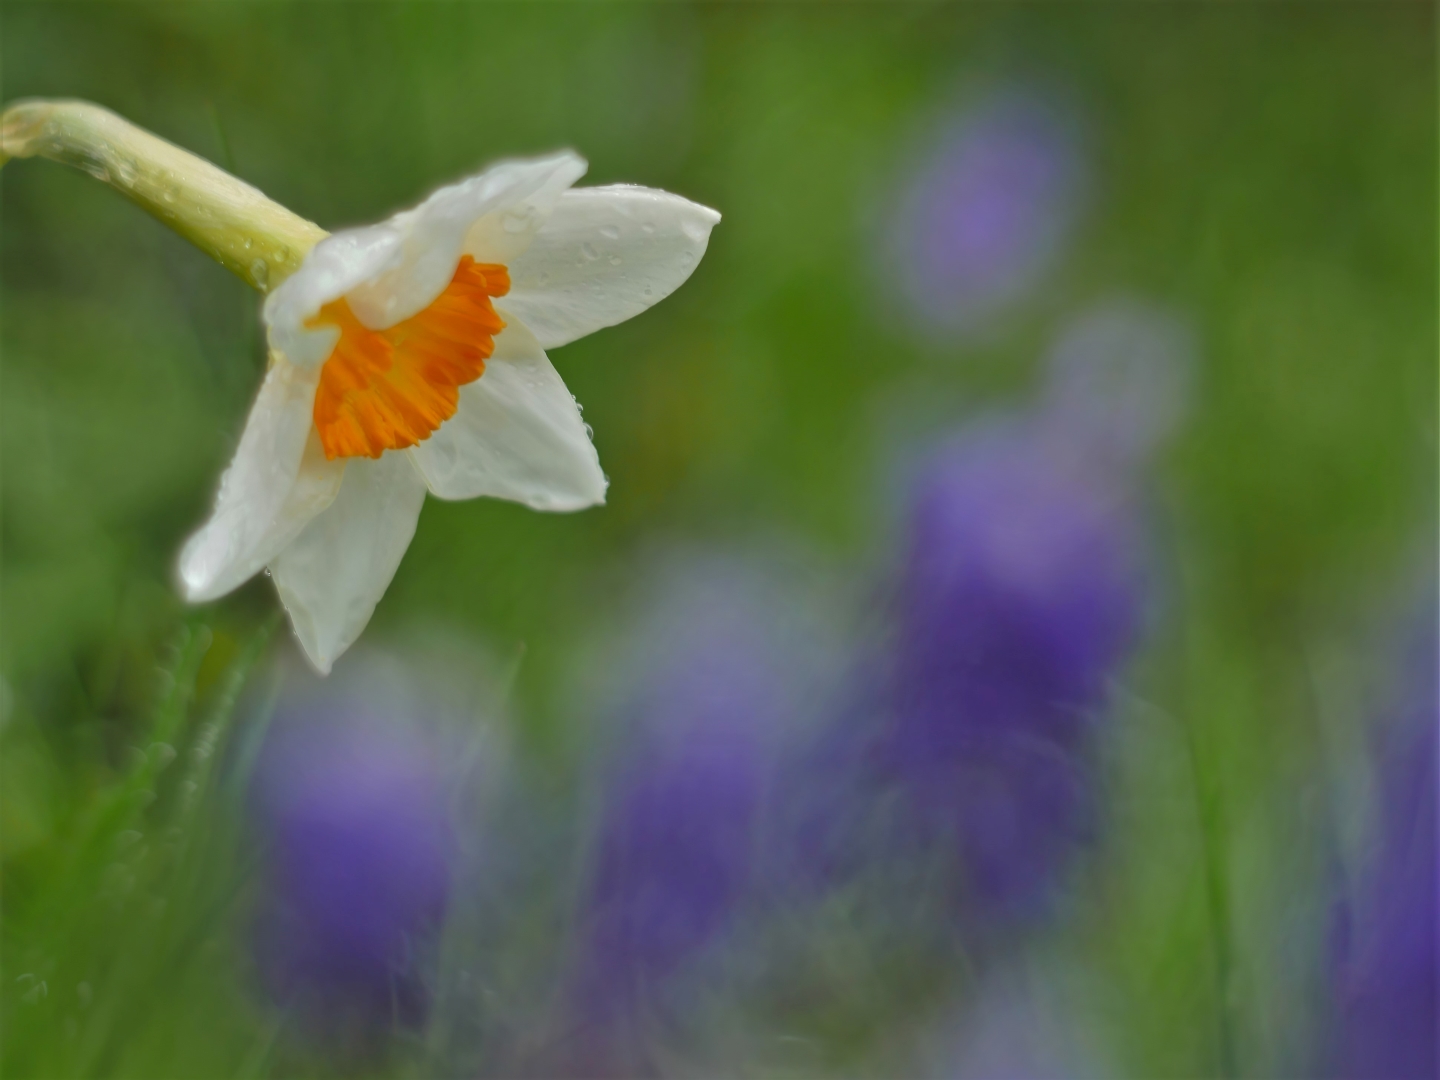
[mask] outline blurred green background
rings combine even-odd
[[[563,708],[574,651],[603,630],[657,542],[735,543],[758,533],[791,536],[833,565],[863,567],[884,545],[885,436],[907,401],[956,418],[1023,399],[1063,318],[1117,291],[1143,295],[1184,313],[1196,328],[1200,356],[1186,420],[1153,477],[1176,572],[1173,619],[1134,674],[1146,711],[1185,718],[1185,753],[1152,720],[1114,765],[1115,871],[1076,950],[1112,974],[1133,1039],[1126,1065],[1135,1075],[1266,1074],[1300,1028],[1273,993],[1294,913],[1275,881],[1318,813],[1307,779],[1353,750],[1377,659],[1368,631],[1389,613],[1419,606],[1436,553],[1436,138],[1434,9],[1429,5],[363,3],[7,4],[3,8],[3,97],[84,97],[216,162],[326,229],[374,221],[496,158],[574,146],[592,163],[585,183],[635,182],[681,193],[725,214],[692,281],[650,313],[559,350],[551,357],[584,408],[612,488],[604,509],[551,517],[497,501],[427,502],[414,542],[366,635],[382,645],[440,624],[470,634],[502,658],[523,650],[511,712],[521,755],[560,776],[584,740]],[[78,1023],[57,976],[35,1001],[33,972],[71,955],[119,957],[140,916],[85,915],[84,839],[135,775],[125,753],[175,709],[197,726],[223,710],[278,603],[265,578],[198,612],[181,604],[171,581],[178,546],[205,514],[264,365],[257,295],[103,185],[47,162],[20,161],[3,169],[0,417],[3,421],[4,986],[8,1075],[242,1076],[278,1069],[265,1021],[185,939],[145,960],[106,960],[125,997],[79,1057],[59,1048]],[[991,84],[1040,79],[1081,116],[1092,193],[1056,267],[993,335],[960,343],[922,333],[887,295],[875,227],[929,116]],[[201,873],[184,894],[197,913],[216,884]]]

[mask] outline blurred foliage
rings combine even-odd
[[[1187,426],[1153,479],[1163,548],[1174,577],[1167,619],[1127,686],[1111,777],[1115,837],[1073,949],[1114,981],[1134,1075],[1272,1071],[1307,1031],[1303,1008],[1277,1006],[1297,983],[1288,928],[1324,913],[1297,911],[1280,880],[1313,881],[1320,869],[1292,840],[1326,826],[1304,779],[1350,748],[1366,677],[1321,661],[1360,654],[1366,626],[1396,606],[1419,606],[1436,533],[1435,13],[1429,5],[478,4],[10,3],[4,5],[3,97],[85,97],[211,159],[327,229],[374,220],[495,158],[573,145],[592,162],[586,183],[635,182],[680,192],[725,214],[695,278],[652,313],[559,350],[554,361],[583,406],[612,485],[605,509],[556,517],[493,501],[427,504],[415,540],[368,633],[383,642],[425,623],[460,627],[509,656],[523,643],[514,732],[527,752],[559,767],[585,746],[563,708],[569,659],[608,619],[656,537],[724,543],[760,531],[799,536],[818,556],[858,565],[884,545],[885,436],[897,403],[919,401],[950,419],[1021,399],[1063,315],[1120,291],[1151,296],[1192,316],[1203,356]],[[245,882],[220,796],[177,764],[161,773],[156,756],[219,737],[277,603],[266,579],[197,612],[186,612],[170,584],[174,553],[206,509],[262,371],[256,296],[88,176],[21,161],[3,170],[3,397],[3,779],[5,1069],[9,1075],[249,1076],[271,1069],[269,1020],[242,1002],[214,926]],[[1058,273],[990,339],[958,345],[919,334],[891,298],[875,250],[891,191],[927,118],[996,79],[1036,77],[1060,89],[1084,116],[1097,190]],[[132,832],[148,854],[115,853]]]

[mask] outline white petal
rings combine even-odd
[[[309,252],[298,271],[279,285],[266,299],[263,310],[271,347],[297,366],[317,366],[329,356],[339,334],[333,325],[310,330],[305,324],[324,306],[400,262],[404,236],[391,222],[338,232],[324,239]]]
[[[432,492],[443,499],[461,499],[488,496],[521,502],[537,510],[572,511],[603,502],[607,483],[578,406],[532,334],[518,321],[504,314],[508,326],[495,340],[495,350],[481,378],[460,388],[458,413],[429,438],[410,451]]]
[[[492,210],[474,222],[466,234],[463,252],[483,263],[499,263],[507,266],[526,250],[550,217],[557,203],[576,180],[585,173],[586,162],[572,155],[570,167],[557,170],[543,186],[520,202]]]
[[[512,286],[503,303],[529,327],[544,348],[553,348],[634,316],[673,292],[689,277],[706,250],[711,229],[721,218],[717,212],[666,192],[635,186],[612,186],[565,191],[531,246],[509,264]]]
[[[350,462],[338,495],[271,564],[272,575],[295,632],[308,658],[321,674],[328,674],[332,664],[359,636],[391,581],[414,534],[426,487],[405,454],[385,453],[378,460],[356,459]]]
[[[420,205],[373,226],[336,232],[312,248],[298,271],[274,290],[263,307],[272,346],[296,364],[318,364],[328,357],[338,333],[334,327],[307,328],[306,324],[324,305],[344,296],[361,323],[375,330],[390,326],[426,308],[450,283],[462,252],[476,255],[471,234],[497,234],[508,239],[489,260],[504,262],[525,248],[559,195],[586,171],[585,161],[569,151],[541,159],[503,162],[457,184],[441,188]]]
[[[343,461],[326,461],[311,419],[319,369],[300,369],[278,358],[269,369],[250,413],[236,453],[222,480],[211,519],[185,544],[178,566],[186,597],[193,602],[207,601],[231,591],[259,571],[336,497],[346,467]]]
[[[486,252],[487,259],[506,262],[526,246],[560,194],[585,172],[586,162],[568,150],[543,159],[502,162],[460,183],[439,190],[415,209],[396,215],[388,224],[402,233],[403,241],[397,257],[379,273],[345,295],[358,320],[372,329],[386,328],[425,309],[452,280],[462,253],[477,254],[470,234],[509,236],[513,242],[503,251]]]

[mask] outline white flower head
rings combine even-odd
[[[633,186],[570,188],[586,169],[584,160],[567,151],[542,159],[502,162],[377,225],[339,232],[319,242],[263,305],[272,360],[207,523],[186,543],[178,567],[184,591],[192,602],[220,597],[268,566],[305,654],[323,674],[361,633],[411,541],[426,490],[446,500],[488,496],[518,501],[538,510],[571,511],[603,503],[607,482],[577,404],[544,352],[631,317],[673,292],[689,276],[705,250],[718,213],[667,192]]]

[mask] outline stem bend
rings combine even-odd
[[[296,270],[307,253],[327,233],[211,163],[132,124],[101,106],[78,100],[27,100],[10,104],[0,116],[0,166],[11,158],[42,157],[79,169],[112,186],[264,294]]]

